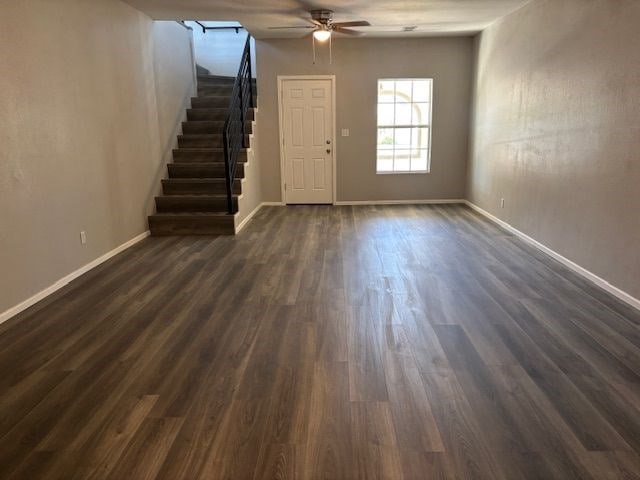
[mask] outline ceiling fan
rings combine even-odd
[[[365,21],[333,22],[333,11],[325,9],[315,9],[308,12],[312,18],[305,19],[313,25],[290,26],[280,27],[269,27],[269,29],[314,29],[311,33],[314,39],[323,42],[331,38],[332,31],[333,32],[356,36],[362,35],[362,32],[351,29],[347,27],[361,27],[370,26],[369,22]]]

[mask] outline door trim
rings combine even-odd
[[[332,98],[331,102],[332,106],[332,152],[331,156],[332,168],[332,205],[336,204],[337,187],[336,174],[336,146],[337,142],[336,133],[336,75],[277,75],[278,105],[279,135],[280,169],[281,197],[283,205],[287,204],[286,198],[285,179],[285,156],[283,146],[284,142],[283,95],[283,82],[289,80],[330,80],[331,84]]]

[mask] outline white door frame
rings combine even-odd
[[[283,82],[289,80],[331,80],[332,100],[331,99],[332,106],[332,151],[331,155],[332,169],[332,204],[336,204],[336,146],[337,142],[336,137],[336,79],[335,75],[277,75],[278,102],[279,134],[280,170],[281,195],[282,203],[286,205],[285,172],[284,135],[283,102]]]

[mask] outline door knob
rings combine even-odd
[[[328,149],[326,151],[327,154],[331,153],[331,151],[332,150]]]
[[[330,140],[326,140],[326,144],[329,144],[327,145],[331,144],[331,141]]]

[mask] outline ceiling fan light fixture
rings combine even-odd
[[[316,40],[320,42],[324,42],[328,40],[331,36],[331,30],[324,28],[317,30],[313,32],[313,35]]]

